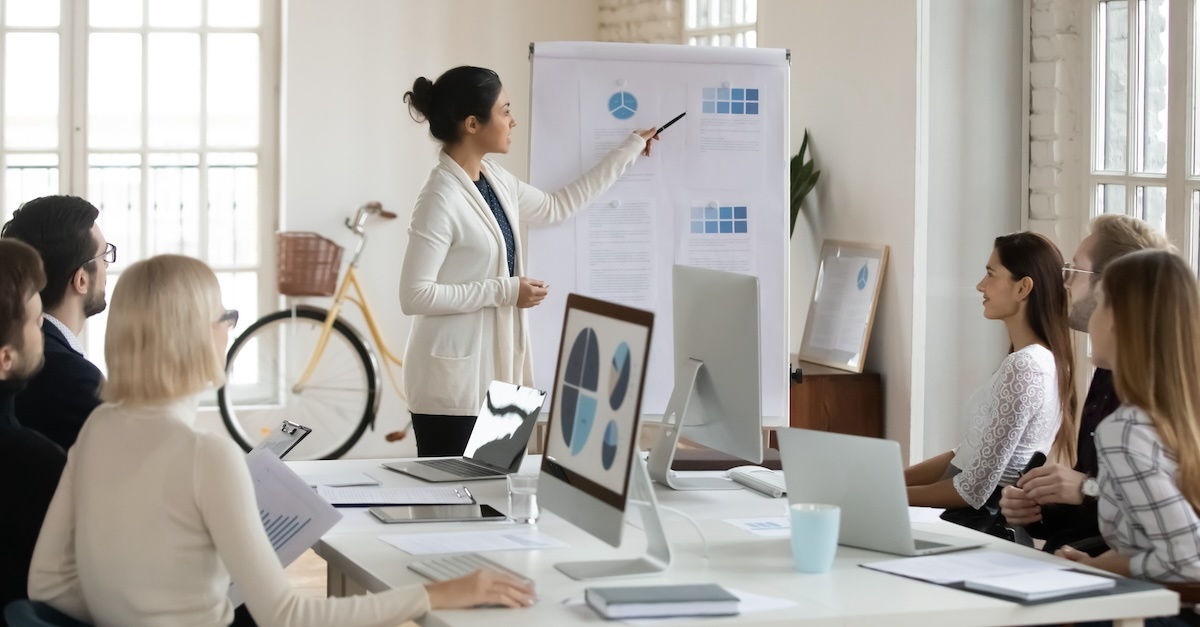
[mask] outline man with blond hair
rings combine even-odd
[[[1031,536],[1046,540],[1044,551],[1053,552],[1066,544],[1095,555],[1108,550],[1100,535],[1097,519],[1098,464],[1093,435],[1097,425],[1120,405],[1114,389],[1111,371],[1096,368],[1080,417],[1076,460],[1073,467],[1055,461],[1029,471],[1015,485],[1004,488],[1000,505],[1008,524],[1023,526]],[[1124,215],[1103,215],[1092,220],[1090,234],[1081,241],[1072,259],[1063,267],[1063,279],[1071,298],[1069,322],[1072,329],[1086,333],[1089,318],[1096,306],[1094,288],[1105,267],[1124,254],[1147,249],[1174,249],[1165,237],[1143,221]]]
[[[36,250],[24,243],[12,240],[0,240],[0,473],[7,477],[4,507],[0,508],[0,608],[14,600],[26,598],[27,580],[32,554],[42,523],[66,462],[66,455],[61,448],[40,433],[23,427],[18,421],[14,409],[14,399],[31,377],[41,369],[43,361],[42,307],[39,293],[46,283],[42,263]]]

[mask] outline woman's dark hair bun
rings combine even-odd
[[[462,138],[460,124],[469,117],[474,117],[480,124],[486,124],[490,121],[492,109],[496,103],[502,86],[498,75],[492,70],[469,66],[460,66],[443,73],[435,83],[422,76],[415,80],[411,91],[404,93],[404,101],[408,103],[410,116],[418,122],[428,121],[433,137],[449,145],[459,142]]]
[[[423,121],[428,119],[432,106],[434,83],[425,77],[418,77],[414,82],[412,90],[405,93],[403,99],[409,106],[410,114],[416,121]]]

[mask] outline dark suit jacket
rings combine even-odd
[[[45,363],[43,369],[30,380],[24,392],[17,396],[15,409],[21,424],[43,434],[66,451],[73,445],[85,420],[100,403],[99,390],[102,377],[97,367],[71,348],[66,339],[53,323],[43,320],[42,326],[45,343]]]
[[[9,381],[0,381],[0,476],[5,477],[4,507],[0,507],[0,608],[12,600],[27,598],[27,578],[33,550],[45,515],[66,462],[66,455],[62,449],[41,434],[21,426],[12,415],[13,397],[20,384]],[[0,617],[0,626],[5,623]]]

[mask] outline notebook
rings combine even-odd
[[[518,386],[494,380],[489,386],[484,402],[474,426],[463,457],[459,458],[424,460],[408,460],[384,463],[385,468],[413,476],[429,482],[453,482],[488,479],[502,479],[518,470],[523,459],[540,410],[545,398],[545,392],[533,388]]]
[[[1113,588],[1116,584],[1115,580],[1108,577],[1093,575],[1071,570],[1057,570],[964,580],[966,589],[993,593],[1029,601],[1034,601]]]
[[[739,598],[714,583],[690,585],[621,587],[589,588],[585,590],[585,601],[601,616],[611,619],[685,616],[726,616],[738,614]]]

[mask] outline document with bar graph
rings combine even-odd
[[[344,516],[321,497],[299,476],[269,450],[259,448],[247,455],[246,459],[254,485],[257,503],[265,531],[283,566],[287,566],[312,546]],[[241,603],[235,585],[229,593],[236,606]]]

